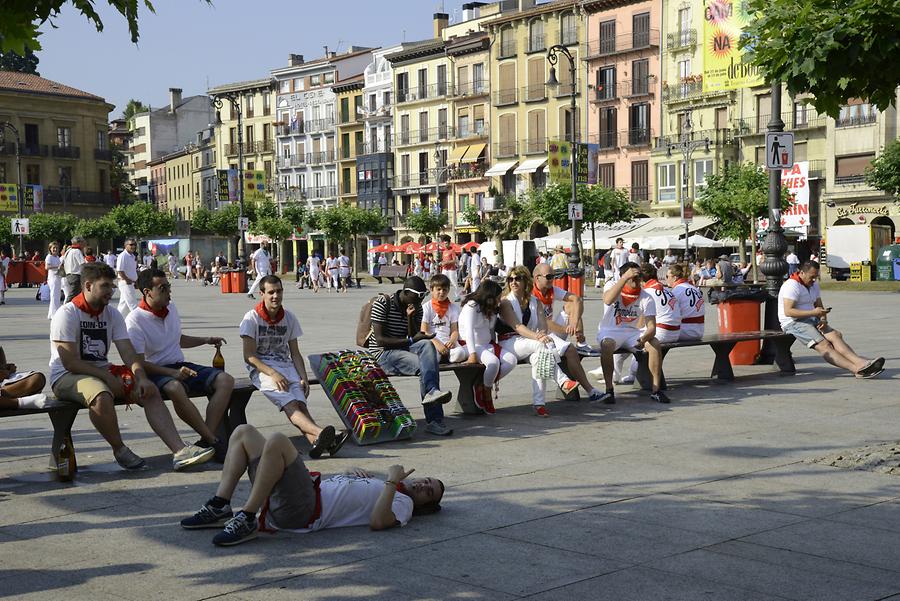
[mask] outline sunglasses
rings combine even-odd
[[[507,282],[515,282],[520,283],[525,281],[525,278],[522,276],[511,276],[507,278]]]
[[[413,294],[417,296],[417,298],[422,299],[426,296],[427,292],[428,291],[420,291],[408,288],[404,288],[404,291]]]

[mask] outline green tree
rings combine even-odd
[[[502,240],[517,238],[520,233],[528,229],[535,219],[530,203],[523,198],[518,198],[512,195],[506,196],[499,195],[496,189],[492,188],[488,191],[490,196],[495,198],[495,211],[482,211],[480,207],[472,203],[466,205],[463,211],[463,217],[470,224],[476,227],[490,240],[494,242],[498,255],[499,261],[503,262]]]
[[[755,228],[756,219],[768,216],[768,197],[769,175],[762,167],[749,163],[729,163],[721,172],[708,175],[705,187],[698,191],[696,205],[705,214],[719,220],[719,231],[720,235],[738,240],[740,257],[741,262],[746,261],[745,241],[750,237],[755,247],[755,240],[751,235]],[[782,210],[789,208],[791,195],[787,188],[782,187],[781,196]]]
[[[888,193],[896,197],[900,197],[900,140],[896,139],[885,147],[884,151],[871,165],[866,171],[866,181],[870,186]]]
[[[119,192],[119,203],[124,204],[134,202],[137,198],[136,190],[125,169],[125,156],[120,146],[114,144],[110,146],[111,154],[110,188]]]
[[[46,23],[55,28],[54,20],[59,16],[62,9],[70,4],[88,20],[100,33],[104,28],[104,24],[95,7],[96,0],[5,0],[3,4],[3,17],[0,21],[0,50],[6,51],[11,50],[23,55],[26,47],[36,50],[41,48],[38,38],[40,28]],[[107,3],[125,18],[132,42],[137,44],[139,37],[138,10],[142,7],[155,14],[154,5],[148,0],[106,0]],[[210,5],[212,0],[203,0]]]
[[[0,244],[11,245],[18,238],[12,234],[11,225],[11,217],[7,216],[0,216]],[[30,237],[34,237],[33,232]]]
[[[0,70],[31,74],[39,76],[37,69],[39,59],[34,53],[31,48],[26,48],[22,54],[11,51],[4,51],[2,39],[0,39]]]
[[[344,244],[356,239],[356,237],[363,234],[381,231],[387,226],[387,219],[379,213],[363,209],[348,203],[343,203],[336,206],[312,212],[308,218],[309,228],[321,230],[328,240]],[[349,244],[350,254],[354,255],[356,246],[355,244]],[[354,265],[354,275],[356,262],[355,260],[350,264]]]
[[[123,117],[126,121],[130,121],[135,114],[148,111],[149,107],[146,106],[139,100],[131,98],[127,103],[123,111]]]
[[[214,233],[212,222],[214,213],[205,207],[201,207],[196,210],[193,213],[191,221],[191,232],[199,234],[210,234]]]
[[[176,226],[174,217],[171,213],[159,211],[154,205],[146,202],[138,202],[133,204],[115,206],[108,214],[109,218],[118,224],[120,235],[125,236],[133,236],[140,239],[144,239],[151,236],[166,235],[174,231]]]
[[[411,230],[420,234],[431,240],[447,227],[448,221],[448,214],[443,211],[436,212],[420,206],[419,210],[414,210],[407,213],[401,219],[404,225]]]
[[[87,239],[96,239],[99,241],[110,242],[115,238],[121,236],[119,224],[108,214],[99,218],[81,219],[76,222],[73,229],[74,234],[79,235]]]
[[[308,223],[310,215],[309,211],[302,205],[298,203],[291,203],[282,205],[281,213],[282,217],[290,223],[292,227],[301,231],[308,227]]]
[[[767,81],[778,80],[785,83],[790,94],[812,93],[814,97],[811,101],[819,113],[838,117],[841,105],[853,98],[867,99],[883,110],[895,102],[895,91],[900,81],[900,63],[895,59],[900,53],[900,0],[873,2],[869,0],[851,0],[839,2],[827,0],[749,0],[748,13],[754,16],[739,45],[749,52],[748,59],[760,68]]]
[[[74,233],[75,226],[78,220],[75,216],[63,213],[35,213],[29,216],[30,222],[30,237],[36,240],[42,240],[48,242],[53,241],[57,241],[65,244],[69,243]]]

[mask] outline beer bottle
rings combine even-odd
[[[212,367],[220,370],[224,370],[225,366],[225,361],[220,349],[220,346],[217,345],[215,354],[212,361]]]
[[[76,467],[75,462],[75,456],[73,444],[71,438],[67,434],[64,438],[58,450],[56,469],[58,481],[67,482],[73,479]]]

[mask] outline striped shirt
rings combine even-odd
[[[420,304],[411,318],[414,328],[410,328],[405,309],[401,305],[396,292],[388,303],[384,296],[380,296],[373,302],[371,310],[371,320],[373,324],[378,323],[382,324],[382,336],[393,338],[407,338],[415,333],[422,321],[423,310]],[[366,347],[376,358],[380,358],[386,349],[378,344],[373,331],[367,340]]]

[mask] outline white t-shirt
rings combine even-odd
[[[471,352],[475,352],[476,347],[485,347],[493,341],[494,328],[497,319],[496,314],[489,319],[484,316],[474,301],[468,301],[460,311],[459,325],[460,339],[464,341]]]
[[[638,253],[629,252],[627,256],[627,261],[635,263],[641,265],[643,261],[642,256]]]
[[[451,334],[451,324],[458,323],[461,310],[459,305],[451,302],[443,318],[439,317],[433,307],[430,301],[422,302],[423,315],[422,318],[422,323],[428,325],[429,331],[436,334],[436,339],[445,344],[449,341]]]
[[[162,366],[185,361],[184,355],[180,346],[181,330],[180,316],[174,304],[170,303],[168,307],[169,313],[163,320],[152,313],[141,308],[130,312],[125,321],[129,336],[137,353],[143,353],[147,361]]]
[[[333,257],[329,257],[326,261],[326,268],[331,276],[336,275],[334,272],[338,267],[338,262],[337,258]]]
[[[605,305],[604,314],[600,322],[598,330],[602,331],[631,328],[637,330],[639,319],[643,316],[656,316],[655,302],[650,294],[642,289],[638,299],[634,302],[627,306],[622,302],[621,296],[610,305]],[[604,293],[617,284],[613,281],[609,281],[604,286]]]
[[[66,275],[73,275],[81,273],[82,266],[85,262],[84,256],[81,250],[77,248],[69,248],[63,256],[63,262]]]
[[[645,285],[644,290],[650,294],[655,302],[656,322],[669,325],[679,326],[681,322],[681,312],[673,293],[659,282],[655,281],[653,285]]]
[[[115,269],[117,260],[117,256],[114,252],[109,252],[105,257],[105,263],[112,268]]]
[[[117,272],[123,272],[127,278],[133,282],[137,280],[137,262],[135,257],[129,251],[124,251],[118,256],[115,268]]]
[[[678,284],[671,290],[678,304],[682,320],[699,317],[704,317],[705,311],[705,303],[702,291],[698,288],[687,281]]]
[[[350,275],[350,259],[345,255],[341,255],[338,259],[339,268],[341,277],[346,277]]]
[[[255,263],[255,268],[258,274],[269,274],[271,270],[270,258],[267,252],[263,248],[259,248],[253,253],[252,258]]]
[[[315,275],[320,271],[320,262],[318,258],[314,256],[309,256],[307,262],[309,268],[310,274]]]
[[[109,366],[108,356],[109,348],[115,341],[128,340],[128,334],[123,317],[116,308],[107,305],[99,316],[95,318],[83,312],[73,303],[66,303],[55,312],[51,321],[50,338],[50,380],[51,386],[67,372],[61,361],[54,341],[76,343],[80,359],[100,368]]]
[[[239,330],[240,337],[246,336],[254,339],[257,344],[256,356],[266,364],[272,367],[293,367],[289,346],[289,342],[302,336],[303,332],[297,319],[292,312],[285,310],[283,319],[275,325],[271,325],[259,316],[253,308],[246,313],[241,322]],[[255,371],[253,365],[247,364],[248,370]]]
[[[614,271],[618,274],[619,269],[627,262],[629,253],[627,249],[617,247],[612,249],[612,266]]]
[[[815,303],[820,297],[821,293],[819,283],[815,282],[808,288],[804,285],[789,277],[782,285],[778,297],[778,311],[779,321],[782,326],[789,324],[796,319],[786,316],[784,309],[784,299],[790,299],[795,301],[794,308],[800,310],[813,310],[815,307]]]
[[[48,254],[45,258],[45,262],[48,269],[48,279],[56,277],[58,272],[57,270],[61,263],[61,258],[52,254]]]
[[[786,256],[785,260],[788,264],[797,265],[801,262],[800,261],[798,257],[795,253],[791,253]]]
[[[320,481],[321,507],[321,516],[307,529],[297,529],[292,532],[305,533],[330,528],[361,526],[369,525],[372,511],[386,485],[383,480],[345,475],[337,475]],[[410,496],[397,492],[392,502],[391,509],[396,519],[404,526],[408,523],[412,516],[414,504]],[[270,522],[267,526],[274,527]]]
[[[677,263],[678,261],[678,257],[674,255],[665,255],[662,260],[663,264],[666,265],[672,265]]]

